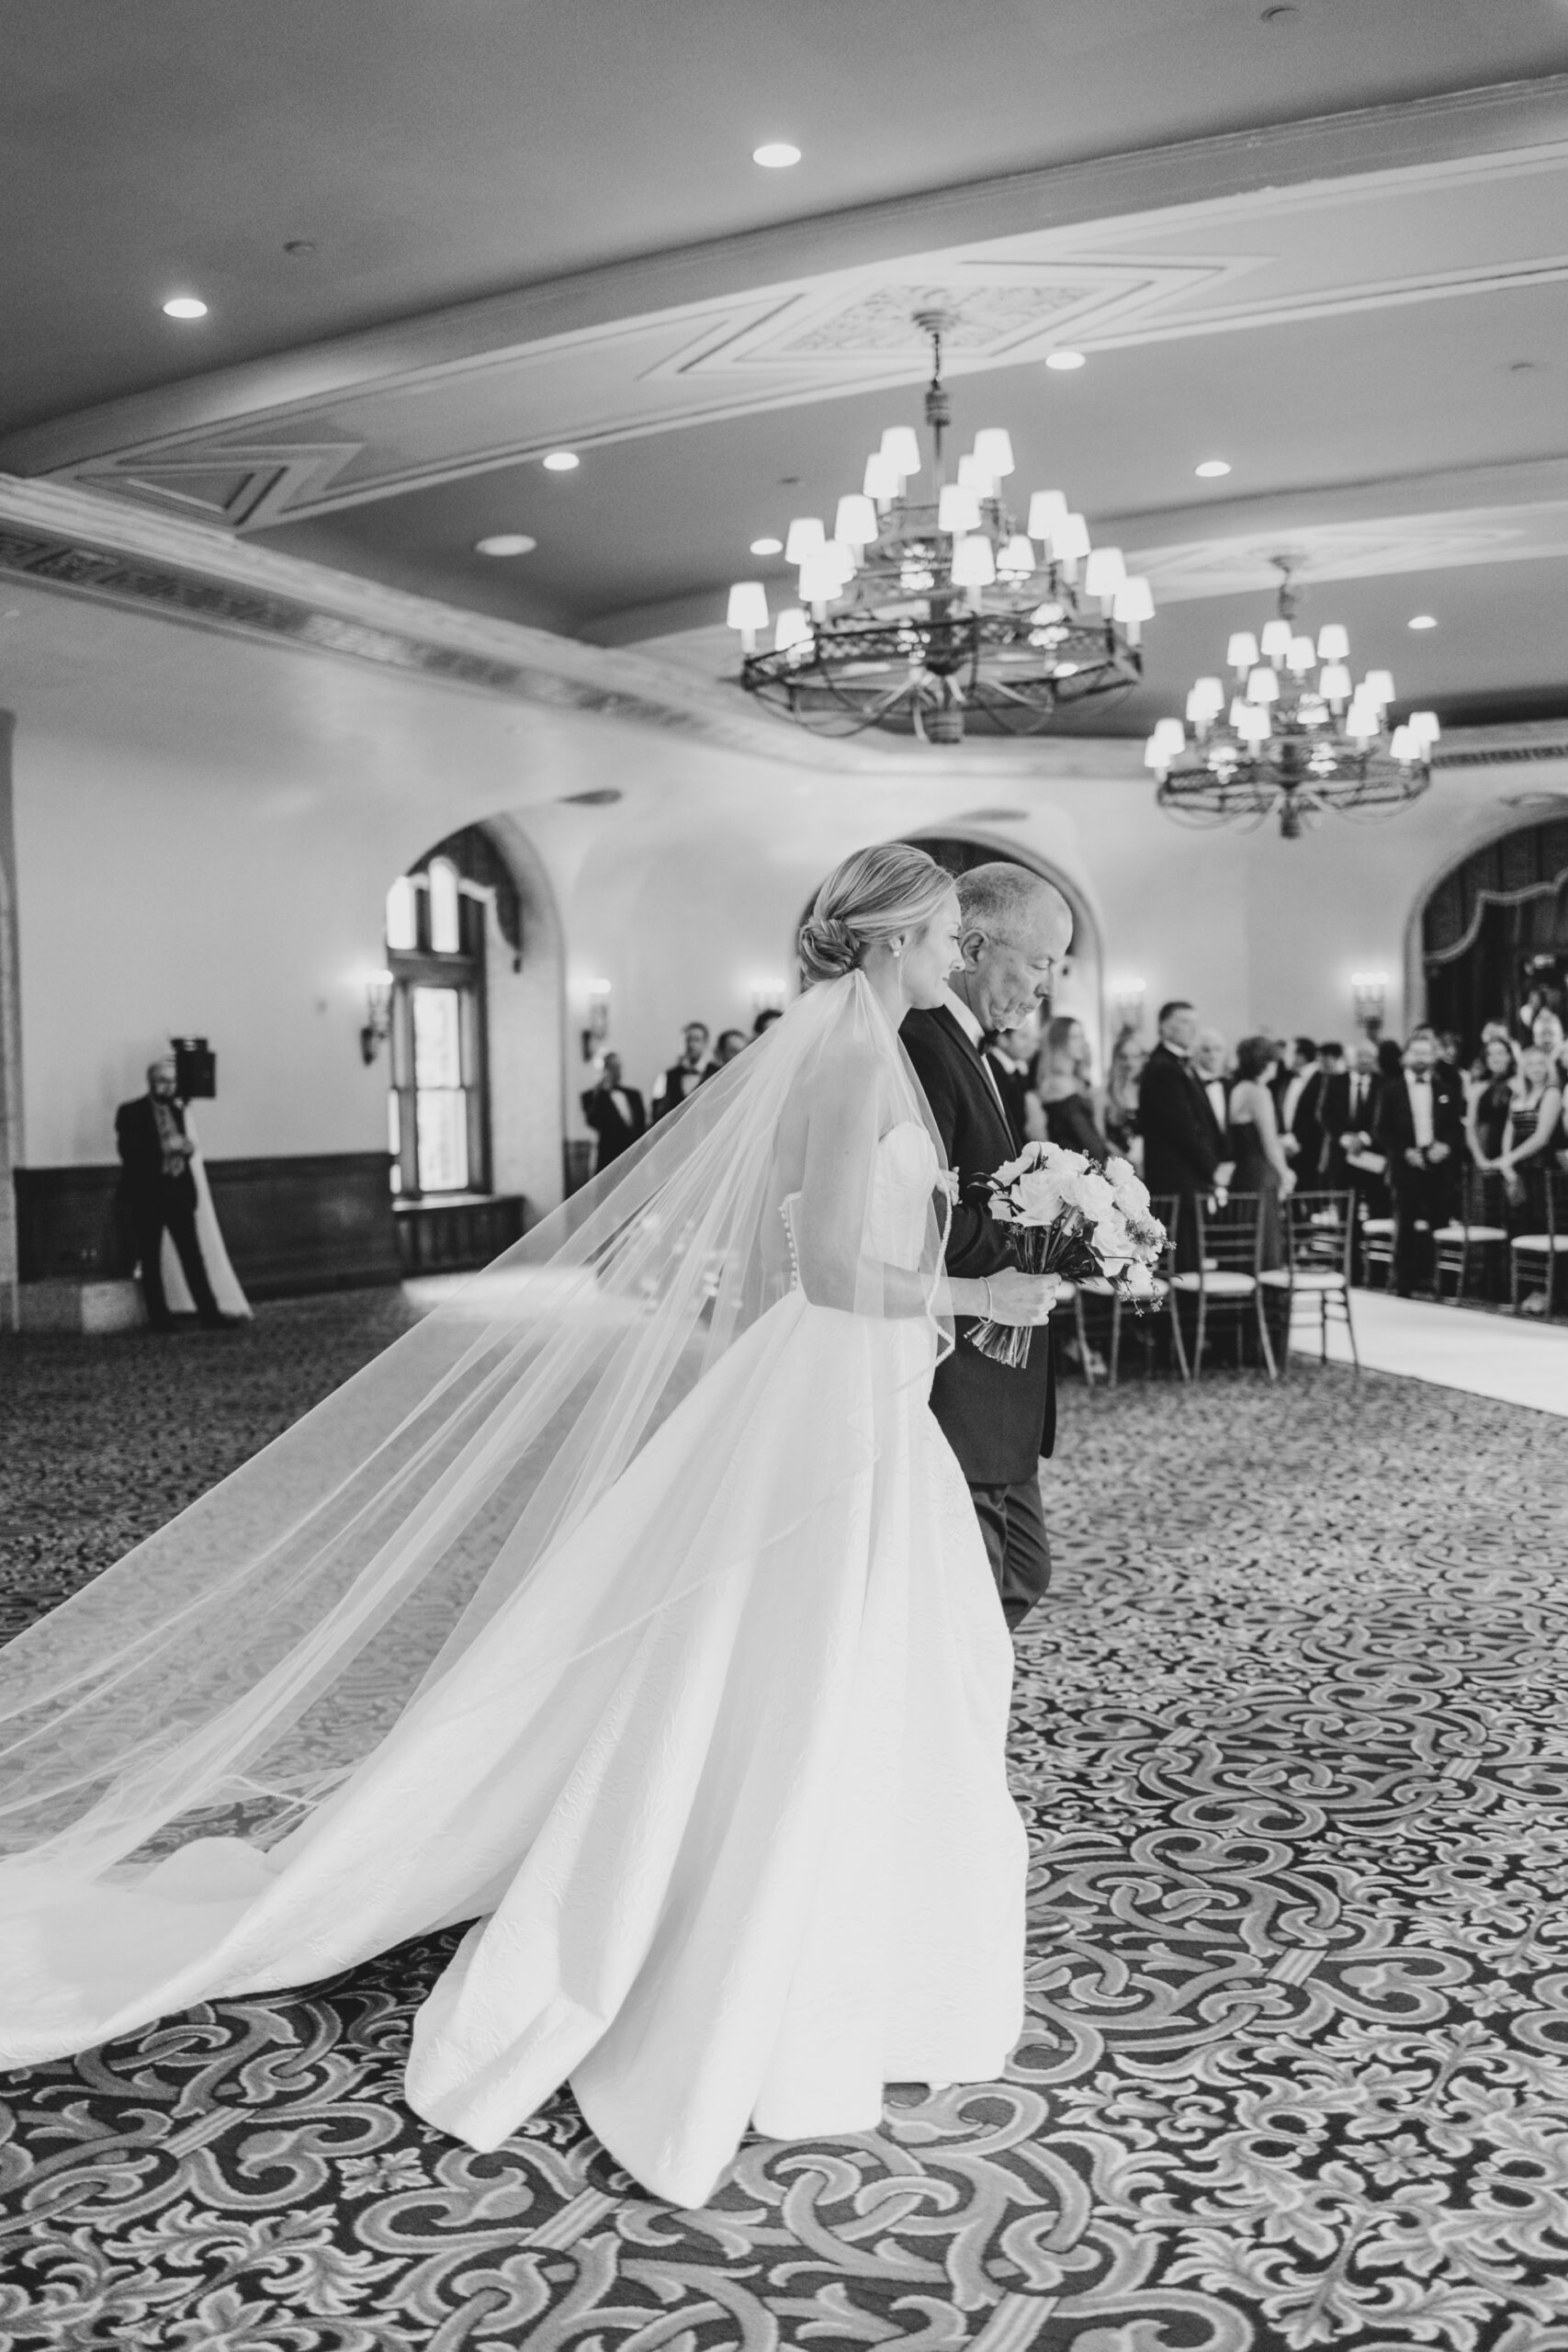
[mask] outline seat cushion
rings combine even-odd
[[[1364,1219],[1360,1228],[1364,1237],[1371,1238],[1392,1236],[1393,1227],[1393,1219],[1378,1217]]]
[[[1511,1250],[1524,1253],[1548,1255],[1557,1252],[1568,1251],[1568,1235],[1550,1236],[1544,1233],[1515,1236],[1509,1245]]]
[[[1498,1242],[1507,1238],[1506,1228],[1472,1224],[1468,1228],[1459,1222],[1451,1222],[1437,1229],[1433,1237],[1436,1243],[1463,1246],[1468,1242],[1471,1246]]]
[[[1196,1272],[1179,1272],[1174,1277],[1174,1287],[1188,1293],[1196,1293],[1201,1286],[1210,1296],[1248,1296],[1257,1289],[1257,1280],[1250,1274],[1226,1270],[1211,1270],[1201,1275]]]
[[[1265,1271],[1258,1277],[1261,1283],[1277,1288],[1292,1286],[1299,1291],[1331,1292],[1342,1291],[1345,1287],[1344,1274],[1337,1270],[1312,1268],[1298,1268],[1293,1272],[1285,1269]]]

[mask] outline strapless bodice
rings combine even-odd
[[[917,1120],[897,1122],[878,1138],[873,1176],[867,1246],[870,1256],[911,1271],[919,1267],[926,1238],[928,1215],[939,1171],[935,1148],[928,1129]],[[793,1288],[799,1288],[795,1222],[800,1193],[789,1193],[780,1206],[790,1245]]]

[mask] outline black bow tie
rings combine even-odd
[[[1423,1071],[1411,1071],[1410,1076],[1414,1083],[1424,1085],[1430,1083],[1430,1073]]]

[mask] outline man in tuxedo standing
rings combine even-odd
[[[1192,1059],[1222,1138],[1228,1135],[1229,1123],[1226,1070],[1229,1057],[1226,1041],[1218,1029],[1208,1028],[1199,1031]]]
[[[1313,1038],[1301,1035],[1292,1041],[1290,1069],[1278,1098],[1277,1111],[1281,1144],[1295,1174],[1298,1188],[1309,1189],[1315,1183],[1321,1154],[1322,1132],[1317,1114],[1322,1078],[1318,1046]]]
[[[988,1035],[1016,1029],[1048,997],[1055,971],[1071,939],[1072,919],[1066,902],[1050,883],[1019,865],[1000,862],[976,867],[959,878],[961,962],[939,1007],[909,1012],[899,1033],[934,1117],[949,1168],[959,1174],[959,1198],[953,1207],[945,1261],[952,1275],[985,1279],[1014,1265],[1006,1234],[976,1190],[978,1181],[1018,1155],[1022,1144],[984,1049]],[[1039,1461],[1054,1450],[1055,1418],[1054,1343],[1050,1325],[1033,1328],[1027,1363],[1010,1368],[979,1352],[971,1343],[972,1319],[960,1317],[956,1348],[934,1374],[931,1405],[969,1486],[1007,1622],[1014,1630],[1049,1585],[1051,1564],[1039,1485]],[[1055,1277],[1035,1278],[1055,1289]]]
[[[1438,1062],[1436,1035],[1429,1026],[1413,1030],[1405,1046],[1402,1076],[1383,1087],[1375,1112],[1374,1140],[1387,1162],[1387,1180],[1394,1201],[1394,1286],[1398,1295],[1408,1296],[1416,1286],[1431,1287],[1435,1266],[1434,1232],[1448,1220],[1455,1204],[1463,1144],[1465,1109],[1462,1083],[1457,1071]]]
[[[1177,1195],[1176,1263],[1183,1272],[1196,1268],[1199,1259],[1196,1214],[1197,1198],[1223,1186],[1233,1168],[1225,1156],[1225,1134],[1191,1058],[1198,1035],[1197,1015],[1189,1001],[1176,1000],[1160,1006],[1157,1042],[1141,1073],[1138,1124],[1144,1139],[1143,1181],[1153,1196]]]
[[[595,1173],[602,1172],[643,1136],[648,1126],[647,1109],[639,1091],[625,1085],[620,1055],[612,1049],[604,1053],[601,1078],[594,1088],[581,1095],[583,1116],[597,1137]]]
[[[164,1295],[162,1272],[162,1241],[165,1229],[173,1242],[200,1322],[207,1328],[225,1328],[237,1319],[219,1310],[196,1232],[197,1188],[191,1164],[196,1147],[186,1133],[175,1061],[165,1058],[149,1065],[147,1094],[119,1105],[116,1114],[117,1147],[122,1165],[120,1189],[140,1258],[142,1290],[151,1328],[166,1332],[175,1328]]]
[[[681,1058],[661,1073],[653,1085],[651,1116],[655,1121],[680,1107],[695,1089],[714,1073],[716,1066],[708,1058],[709,1030],[703,1022],[690,1022],[683,1029],[683,1050]]]

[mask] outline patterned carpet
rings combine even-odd
[[[1568,2352],[1568,1459],[1558,1421],[1451,1391],[1305,1368],[1277,1392],[1247,1376],[1067,1398],[1062,1458],[1046,1489],[1061,1566],[1049,1615],[1023,1642],[1011,1761],[1034,1844],[1028,2030],[1004,2084],[931,2096],[894,2090],[878,2133],[818,2145],[752,2143],[710,2209],[679,2213],[633,2193],[563,2097],[501,2152],[481,2157],[415,2123],[398,2098],[411,2016],[451,1945],[444,1937],[299,1995],[205,2007],[85,2058],[6,2080],[0,2104],[0,2338],[8,2352],[434,2352],[526,2343],[532,2352],[766,2352],[895,2345],[928,2352],[1264,2352],[1326,2345],[1370,2352]],[[267,1308],[247,1333],[0,1344],[0,1590],[11,1626],[117,1553],[337,1380],[399,1326],[391,1295]]]

